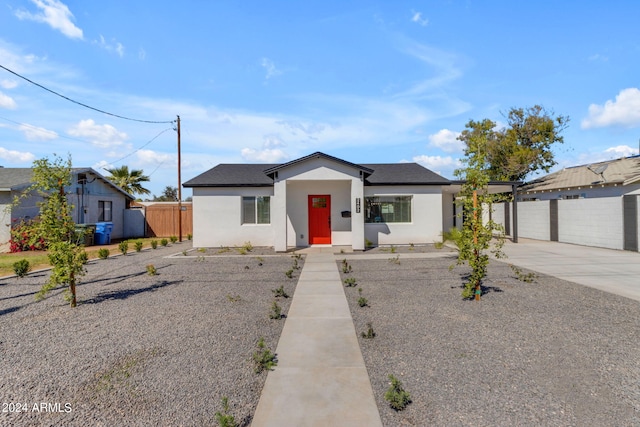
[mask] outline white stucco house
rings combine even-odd
[[[431,243],[441,240],[441,232],[453,226],[454,198],[451,181],[415,163],[375,164],[356,164],[319,152],[282,164],[221,164],[184,183],[184,187],[193,189],[193,246],[205,247],[238,246],[249,240],[254,246],[272,246],[278,251],[313,245],[351,246],[355,250],[364,250],[366,239],[374,245]]]

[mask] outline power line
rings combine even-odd
[[[163,123],[173,123],[175,120],[167,121],[157,121],[143,120],[131,118],[115,114],[93,107],[72,99],[59,93],[54,91],[23,76],[7,68],[0,64],[0,68],[1,68],[22,79],[49,92],[58,96],[66,100],[89,109],[111,116],[122,119],[131,121],[156,124]]]
[[[117,163],[131,156],[140,150],[148,145],[164,133],[170,130],[173,130],[173,128],[166,128],[159,133],[154,137],[146,143],[136,149],[132,152],[121,158],[110,163]]]

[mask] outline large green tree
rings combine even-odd
[[[497,123],[487,119],[480,121],[469,120],[465,129],[458,138],[465,143],[465,157],[481,154],[487,163],[486,172],[490,180],[501,181],[522,181],[531,173],[537,171],[548,172],[556,163],[553,151],[554,146],[564,142],[561,132],[568,126],[569,117],[560,115],[556,116],[552,111],[548,111],[542,106],[537,105],[527,108],[512,108],[505,116],[507,122],[505,128],[497,129]],[[485,141],[480,148],[472,141],[481,137]],[[477,153],[478,148],[483,153]]]
[[[161,195],[159,196],[154,196],[153,201],[168,202],[174,202],[178,201],[178,191],[177,187],[170,186],[166,186]]]
[[[151,181],[149,177],[143,174],[143,170],[132,169],[131,172],[126,164],[117,168],[109,169],[105,170],[111,174],[107,178],[123,190],[132,195],[136,194],[147,195],[152,193],[149,190],[143,187],[142,183]]]

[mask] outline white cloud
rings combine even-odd
[[[69,134],[76,137],[89,139],[91,143],[100,148],[107,148],[123,144],[128,137],[126,133],[120,132],[114,127],[108,124],[100,125],[97,124],[91,119],[79,121],[79,123],[68,130]]]
[[[101,160],[93,165],[92,166],[93,169],[101,173],[102,174],[108,174],[108,172],[106,172],[106,169],[113,169],[114,165],[110,163],[105,160]]]
[[[270,79],[270,78],[278,76],[282,74],[281,70],[277,69],[273,61],[267,58],[262,58],[261,62],[261,66],[266,69],[266,74],[265,79]]]
[[[279,135],[268,135],[264,137],[263,147],[266,148],[272,149],[273,148],[280,147],[284,147],[287,145],[286,144]]]
[[[460,152],[464,150],[465,144],[461,141],[457,139],[461,132],[457,132],[446,129],[442,129],[436,133],[429,136],[430,146],[439,148],[443,151],[449,153],[456,152]]]
[[[122,44],[113,38],[112,37],[111,42],[107,42],[104,36],[100,35],[100,39],[93,42],[95,44],[97,44],[102,48],[109,52],[115,52],[121,59],[124,55],[125,48]]]
[[[288,155],[281,149],[274,149],[266,148],[261,150],[257,150],[249,148],[243,148],[241,151],[241,155],[244,160],[255,162],[274,163],[278,163],[288,159]]]
[[[0,108],[11,109],[11,110],[16,108],[18,106],[17,105],[13,98],[10,97],[1,92],[0,93]]]
[[[613,155],[617,158],[622,157],[626,157],[636,155],[638,154],[638,148],[634,148],[627,145],[618,145],[620,146],[610,147],[604,151],[606,154]]]
[[[453,170],[462,166],[462,164],[459,159],[454,158],[450,156],[443,157],[441,156],[435,156],[421,155],[419,156],[414,156],[413,161],[420,164],[436,173],[441,174],[445,173],[452,174]]]
[[[584,129],[612,126],[620,126],[632,128],[640,126],[640,90],[637,88],[629,88],[621,90],[614,101],[608,99],[604,105],[591,104],[589,107],[589,116],[582,121],[581,126]]]
[[[28,125],[23,124],[18,128],[24,134],[26,139],[30,141],[44,141],[53,140],[58,138],[58,134],[56,132],[45,129],[45,128]]]
[[[6,89],[12,89],[16,87],[17,87],[18,83],[14,80],[9,80],[5,79],[0,81],[0,87]]]
[[[137,159],[139,163],[143,166],[157,166],[165,164],[169,165],[173,165],[177,160],[177,156],[172,154],[158,152],[151,150],[142,149],[136,152]]]
[[[428,25],[429,21],[427,18],[423,18],[422,13],[420,12],[412,11],[412,16],[411,21],[418,24],[422,26],[424,26]]]
[[[590,61],[597,61],[606,62],[608,61],[608,57],[598,54],[594,54],[588,57],[589,62]]]
[[[72,22],[73,15],[65,4],[57,0],[31,0],[31,2],[37,6],[40,11],[39,13],[32,13],[22,10],[16,11],[16,15],[20,20],[25,19],[48,24],[52,28],[59,31],[67,37],[72,38],[83,39],[83,31]]]
[[[8,150],[3,147],[0,147],[0,158],[12,163],[33,162],[35,159],[35,155],[29,152],[21,152],[13,150]]]

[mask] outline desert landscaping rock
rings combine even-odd
[[[290,280],[283,274],[293,263],[290,255],[266,258],[260,261],[250,253],[243,257],[220,257],[184,256],[181,251],[190,249],[190,242],[91,262],[87,267],[88,272],[78,289],[79,307],[71,310],[58,289],[42,302],[36,302],[33,297],[49,273],[39,272],[22,279],[0,279],[0,358],[3,374],[0,390],[3,402],[27,403],[29,411],[21,413],[0,413],[0,425],[32,426],[36,425],[95,426],[134,425],[215,425],[214,413],[221,409],[221,397],[228,396],[232,412],[241,425],[249,425],[267,374],[255,375],[251,358],[260,337],[274,350],[285,320],[269,320],[269,312],[273,297],[272,289],[282,286],[289,295],[293,295],[299,269]],[[41,413],[32,411],[32,405],[41,402],[61,404],[61,413]],[[159,275],[149,276],[146,272],[146,264],[154,264]],[[279,303],[286,314],[290,299],[280,299]],[[63,412],[67,403],[72,411]]]
[[[463,276],[470,271],[464,267],[448,270],[456,259],[401,259],[399,264],[385,260],[350,260],[354,272],[341,277],[355,276],[370,307],[360,308],[357,303],[359,294],[356,288],[345,288],[365,361],[384,426],[425,425],[508,426],[541,425],[569,426],[640,425],[640,304],[635,301],[550,277],[541,275],[534,284],[518,281],[507,264],[492,261],[486,282],[486,293],[480,302],[462,300],[460,295]],[[383,397],[389,386],[388,374],[393,374],[401,380],[414,401],[403,411],[397,412],[391,409]],[[370,321],[376,334],[375,339],[365,339],[360,336]]]

